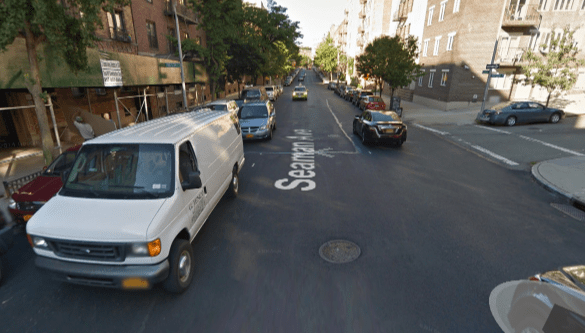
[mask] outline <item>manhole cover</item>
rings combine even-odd
[[[343,240],[333,240],[327,242],[320,247],[319,252],[320,256],[325,260],[332,263],[347,263],[352,261],[356,259],[360,256],[361,252],[360,248],[354,243],[349,241]]]
[[[564,204],[561,204],[551,203],[551,206],[556,209],[569,216],[579,221],[585,222],[585,212],[578,209],[572,206]]]

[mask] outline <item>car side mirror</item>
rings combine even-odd
[[[198,171],[191,171],[190,173],[189,171],[188,179],[183,181],[181,184],[183,190],[195,189],[203,187],[202,186],[202,182],[200,176],[200,172]]]
[[[357,115],[353,118],[357,119],[360,119],[360,115]]]
[[[68,179],[71,170],[69,169],[67,170],[63,170],[65,171],[61,172],[61,179],[63,184],[65,184],[67,179]]]

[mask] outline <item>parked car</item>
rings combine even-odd
[[[356,88],[352,87],[348,90],[347,90],[344,96],[344,99],[347,101],[352,102],[354,96],[357,92],[358,90]]]
[[[274,86],[270,85],[268,85],[264,87],[267,93],[269,100],[274,101],[278,98],[278,94]]]
[[[354,95],[353,94],[352,102],[355,106],[359,106],[361,99],[367,96],[373,95],[373,92],[369,90],[360,90],[359,92]]]
[[[407,140],[407,127],[396,113],[392,111],[384,111],[364,110],[361,115],[356,115],[353,122],[353,133],[361,137],[362,143],[366,144],[372,142],[389,142],[394,144],[400,146]]]
[[[341,91],[344,91],[345,89],[345,84],[341,83],[340,84],[339,83],[334,91],[334,93],[340,96],[341,96]]]
[[[243,103],[247,103],[253,101],[264,101],[269,100],[269,98],[265,88],[262,86],[255,86],[253,87],[249,87],[242,90],[240,98],[243,100]]]
[[[492,314],[504,332],[562,332],[566,333],[579,332],[585,332],[585,266],[581,265],[560,268],[532,276],[525,280],[509,281],[497,286],[490,295],[489,301]]]
[[[9,201],[8,207],[10,212],[15,218],[18,223],[25,223],[48,201],[55,196],[62,186],[62,174],[71,168],[75,159],[77,153],[81,146],[81,144],[68,149],[60,155],[37,177],[13,193]]]
[[[266,139],[271,140],[273,135],[273,131],[276,130],[276,119],[275,115],[276,111],[272,102],[267,101],[263,102],[249,103],[244,105],[240,111],[239,117],[242,130],[242,135],[243,139],[248,140]]]
[[[206,104],[203,108],[199,108],[199,110],[212,109],[210,110],[219,111],[226,111],[230,113],[231,114],[237,115],[239,108],[235,100],[219,100]]]
[[[330,81],[328,84],[327,89],[330,90],[335,90],[335,89],[337,86],[336,82]]]
[[[292,84],[293,78],[292,76],[291,76],[289,76],[285,79],[284,86],[290,86],[291,82]]]
[[[381,97],[373,96],[372,94],[361,99],[359,106],[360,110],[367,110],[365,109],[374,110],[385,110],[386,106],[386,105]]]
[[[301,99],[308,100],[308,89],[304,86],[298,85],[300,86],[295,87],[293,92],[292,95],[292,100],[294,101],[298,99]]]
[[[341,91],[340,96],[341,97],[347,100],[346,95],[347,97],[348,92],[349,92],[354,89],[353,87],[349,86],[345,86],[343,90]]]
[[[3,273],[3,269],[2,264],[1,257],[8,252],[8,251],[13,245],[13,241],[12,218],[9,212],[0,204],[0,282],[1,284]]]
[[[559,109],[546,107],[540,103],[527,101],[512,101],[498,104],[491,108],[481,111],[477,116],[476,120],[483,123],[511,126],[522,123],[548,122],[553,123],[558,123],[565,115],[564,111]]]
[[[194,275],[195,260],[191,243],[225,192],[235,197],[239,190],[239,173],[244,162],[243,144],[238,119],[227,113],[208,110],[208,112],[187,112],[142,123],[100,136],[83,144],[70,171],[65,175],[63,188],[31,218],[26,226],[27,236],[36,254],[35,265],[55,279],[77,284],[127,289],[146,289],[161,281],[169,292],[183,292],[189,287]]]

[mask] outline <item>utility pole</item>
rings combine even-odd
[[[186,110],[188,106],[187,104],[186,89],[184,75],[183,57],[182,53],[181,40],[180,35],[179,24],[176,9],[176,2],[174,2],[173,5],[175,19],[176,27],[176,31],[177,37],[180,63],[181,79],[182,85],[183,105]]]
[[[483,99],[481,107],[480,112],[483,112],[484,109],[489,87],[490,82],[492,73],[492,68],[496,68],[493,66],[495,66],[494,62],[498,44],[498,39],[496,39],[496,40],[492,57],[491,62],[488,66],[489,66],[488,70],[489,70],[488,76],[485,87]]]

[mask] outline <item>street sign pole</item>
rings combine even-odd
[[[181,41],[178,19],[176,9],[176,1],[173,5],[174,14],[175,18],[176,29],[176,33],[178,44],[179,57],[180,63],[181,78],[182,88],[183,102],[183,106],[186,110],[188,106],[187,101],[186,90],[184,74],[183,59]]]
[[[484,93],[482,104],[480,112],[481,112],[484,110],[490,82],[492,69],[490,67],[489,72],[489,74],[487,80],[485,88]],[[494,64],[495,66],[494,62],[497,49],[498,41],[496,38],[496,40],[492,57],[491,62],[490,64],[495,67]]]

